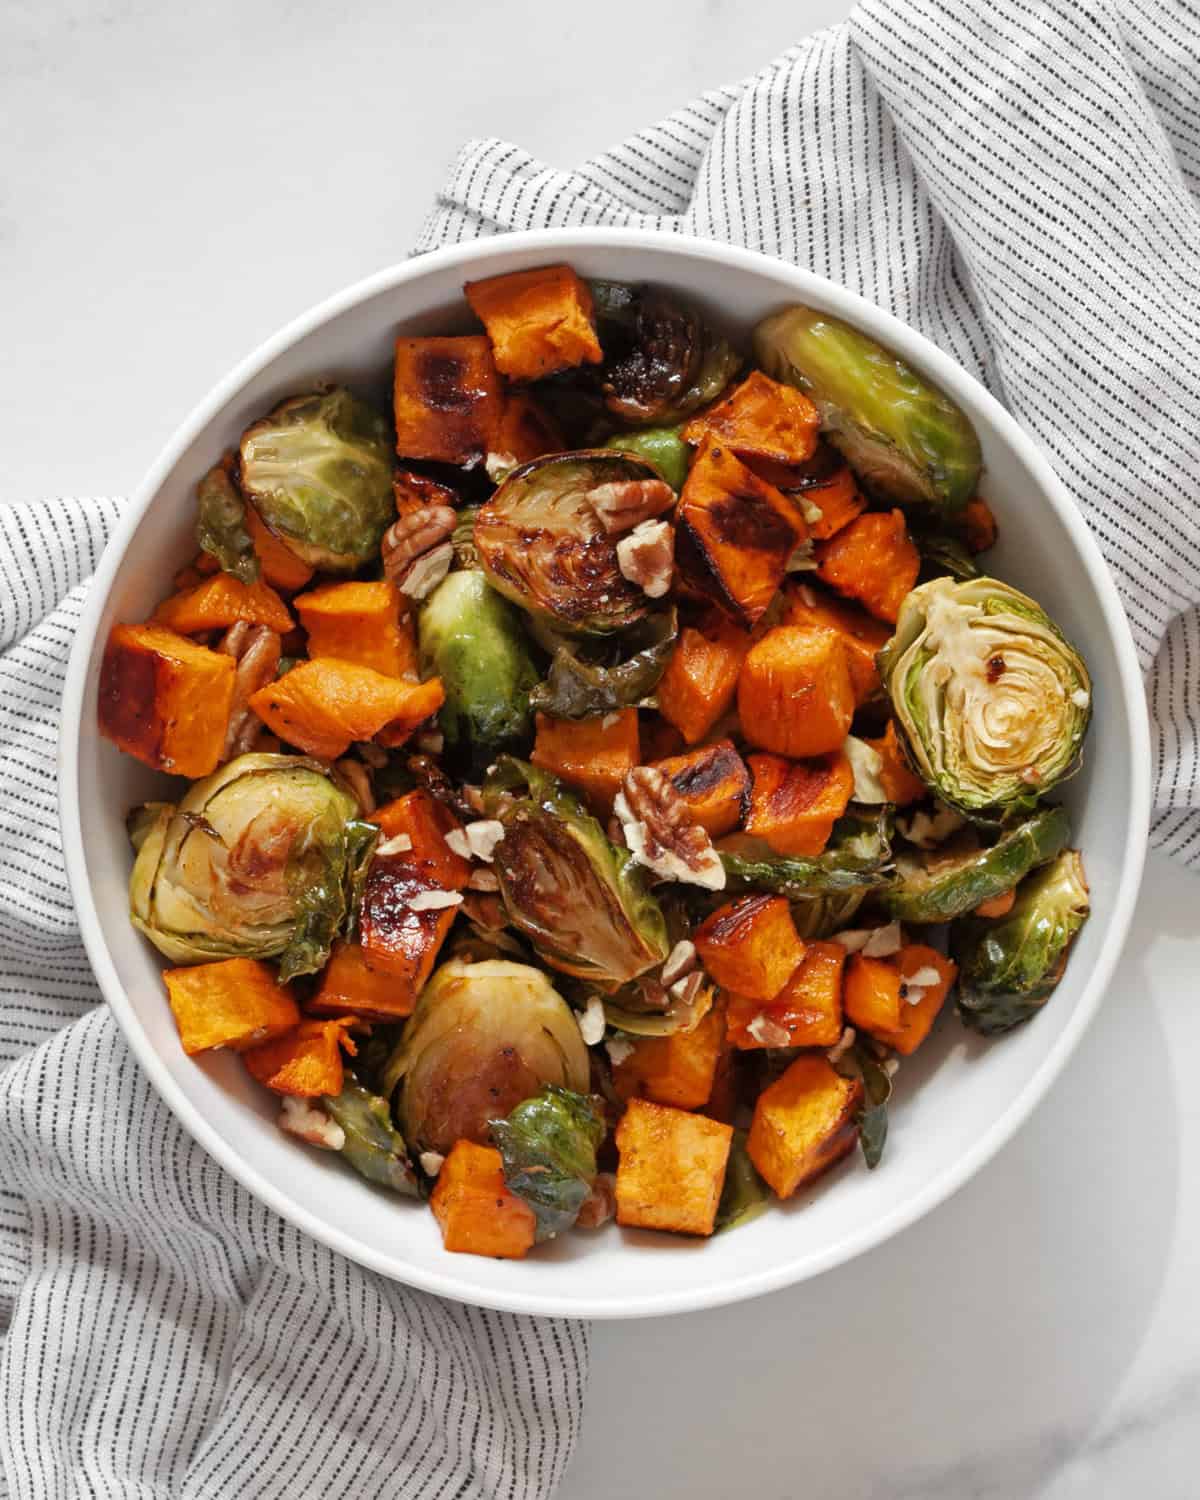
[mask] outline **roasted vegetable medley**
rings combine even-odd
[[[132,810],[131,919],[172,964],[163,977],[185,1052],[230,1048],[280,1103],[280,1126],[392,1192],[429,1199],[448,1250],[513,1258],[575,1226],[621,1225],[709,1236],[802,1189],[859,1143],[869,1168],[880,1162],[898,1061],[923,1045],[952,995],[962,1024],[987,1037],[1027,1022],[1051,997],[1088,910],[1087,882],[1064,809],[1047,798],[1079,762],[1093,691],[1084,660],[1036,601],[981,570],[997,527],[979,491],[981,448],[965,413],[892,352],[819,310],[793,306],[765,320],[743,349],[669,288],[588,282],[558,264],[467,284],[464,294],[481,332],[397,339],[390,413],[343,387],[301,390],[265,413],[197,484],[196,552],[150,620],[112,629],[99,682],[100,729],[123,750],[185,781],[173,799]]]

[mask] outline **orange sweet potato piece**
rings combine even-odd
[[[490,448],[501,415],[502,389],[489,342],[485,336],[398,338],[395,349],[394,406],[398,454],[402,457],[440,461],[462,465],[482,458]]]
[[[665,759],[682,755],[686,748],[686,742],[677,727],[655,710],[644,710],[639,713],[639,735],[641,752],[644,763],[655,764]]]
[[[716,909],[692,935],[702,964],[717,985],[758,1001],[769,1001],[781,991],[804,955],[805,947],[798,935],[786,900],[781,897],[752,893]]]
[[[619,1225],[709,1236],[713,1230],[732,1139],[732,1127],[707,1117],[640,1099],[631,1099],[618,1125],[615,1136],[619,1159],[615,1189]]]
[[[836,820],[842,816],[853,794],[854,774],[845,753],[838,751],[807,761],[791,761],[775,755],[752,755],[748,762],[753,779],[750,810],[745,831],[764,840],[778,853],[786,855],[817,856],[824,850]]]
[[[343,1049],[353,1057],[358,1049],[348,1030],[355,1017],[344,1016],[337,1019],[307,1019],[283,1036],[242,1051],[242,1058],[248,1070],[257,1081],[276,1093],[301,1097],[336,1096],[342,1091],[344,1080]]]
[[[360,943],[340,941],[334,945],[329,962],[322,974],[317,992],[306,1004],[306,1010],[313,1015],[340,1017],[346,1015],[369,1020],[390,1020],[410,1012],[415,997],[410,988],[393,976],[370,966]]]
[[[509,379],[529,382],[583,363],[599,363],[603,355],[596,331],[593,298],[587,285],[569,265],[558,264],[500,275],[465,284],[464,293],[467,301],[488,332],[498,369]]]
[[[654,762],[654,766],[668,778],[688,808],[693,820],[714,838],[722,836],[739,826],[748,809],[750,794],[750,772],[730,740],[726,739],[702,748]]]
[[[152,618],[153,622],[185,635],[225,629],[241,621],[263,625],[282,635],[292,629],[294,623],[286,606],[275,590],[261,580],[248,585],[226,572],[219,572],[171,596],[158,605]]]
[[[974,910],[974,915],[986,918],[997,918],[1007,915],[1015,901],[1016,891],[1014,887],[998,896],[981,902]]]
[[[501,1155],[495,1149],[459,1139],[442,1165],[429,1203],[440,1227],[446,1251],[512,1259],[522,1258],[534,1244],[536,1224],[534,1212],[527,1203],[509,1191],[504,1180]]]
[[[377,809],[369,818],[381,828],[381,846],[400,836],[408,838],[409,848],[394,855],[442,889],[457,891],[464,889],[472,872],[470,861],[452,850],[446,842],[446,835],[462,827],[452,811],[419,787]]]
[[[372,861],[365,884],[359,920],[359,936],[364,964],[376,973],[389,976],[393,982],[377,994],[377,1009],[358,1013],[383,1019],[409,1014],[434,965],[439,952],[453,924],[459,906],[455,905],[413,910],[413,897],[445,894],[443,888],[401,857],[377,857]]]
[[[894,962],[857,953],[852,955],[847,966],[843,994],[843,1005],[847,1021],[855,1027],[878,1037],[894,1034],[900,1029],[902,1004],[900,995],[901,979],[898,966]]]
[[[564,451],[567,443],[547,412],[531,395],[523,391],[510,391],[506,393],[499,423],[493,438],[493,453],[507,456],[521,464],[546,454]]]
[[[842,982],[846,953],[838,943],[814,941],[807,944],[804,957],[778,996],[765,1004],[740,995],[729,995],[727,1011],[728,1038],[738,1050],[768,1047],[833,1047],[843,1033]]]
[[[98,697],[99,729],[118,747],[156,769],[196,780],[215,770],[223,750],[234,691],[235,663],[233,656],[210,650],[156,623],[113,626],[102,660]]]
[[[970,551],[975,554],[988,550],[996,542],[998,530],[994,514],[985,500],[977,496],[969,501],[963,514],[963,521],[966,543]]]
[[[393,474],[393,499],[398,516],[406,516],[419,509],[442,506],[456,510],[462,503],[462,497],[450,486],[416,470],[400,467]]]
[[[254,506],[246,502],[245,509],[246,526],[260,564],[262,579],[274,588],[290,593],[306,587],[315,570],[269,529]]]
[[[676,513],[675,559],[683,584],[710,600],[740,624],[751,627],[764,615],[785,577],[787,564],[798,544],[808,535],[797,507],[740,461],[729,448],[706,438],[698,450],[687,477]]]
[[[747,1141],[747,1151],[760,1174],[781,1199],[791,1197],[798,1188],[816,1178],[851,1150],[859,1132],[856,1117],[863,1091],[861,1080],[842,1078],[822,1055],[802,1055],[758,1097]]]
[[[831,629],[841,637],[849,668],[856,706],[860,706],[881,693],[881,683],[876,663],[877,654],[890,638],[889,628],[856,605],[828,596],[802,583],[786,587],[786,604],[780,624]]]
[[[727,445],[739,458],[756,457],[790,465],[802,463],[811,457],[817,445],[819,417],[813,402],[798,389],[778,383],[756,369],[725,398],[693,417],[683,429],[683,440],[697,446],[707,437]]]
[[[899,1024],[893,1029],[878,1028],[871,1034],[903,1055],[911,1055],[927,1037],[949,993],[957,974],[957,964],[932,948],[921,944],[906,944],[892,962],[899,975]],[[915,977],[931,977],[936,971],[937,983],[908,987]]]
[[[680,631],[676,644],[657,689],[659,713],[678,729],[688,744],[694,744],[703,739],[733,705],[740,671],[751,643],[750,634],[715,611],[711,611],[695,627],[689,626]]]
[[[414,624],[404,599],[394,584],[386,580],[329,584],[297,597],[293,602],[307,634],[309,658],[333,657],[371,668],[388,677],[417,677],[417,650]]]
[[[861,602],[872,614],[890,623],[895,623],[901,603],[915,585],[920,569],[920,556],[907,531],[903,512],[897,509],[889,513],[875,512],[861,515],[829,540],[817,544],[818,576],[838,592]]]
[[[768,631],[752,648],[743,664],[738,683],[738,710],[745,738],[757,747],[792,758],[819,756],[841,747],[850,728],[856,703],[845,648],[838,633],[819,627],[781,626]]]
[[[809,460],[804,464],[788,466],[763,459],[747,459],[757,473],[773,485],[800,509],[814,541],[828,539],[866,509],[867,500],[860,490],[850,467],[831,445],[821,439]]]
[[[371,668],[331,657],[303,662],[250,697],[250,706],[281,740],[321,759],[335,759],[343,754],[352,742],[378,737],[381,744],[389,746],[402,743],[418,724],[441,707],[445,695],[437,677],[420,684],[385,676]]]
[[[888,800],[899,806],[904,806],[923,799],[927,794],[926,785],[910,770],[898,739],[894,720],[889,720],[884,736],[864,741],[879,753],[882,761],[880,780]]]
[[[668,1036],[637,1039],[632,1045],[634,1050],[612,1070],[613,1083],[619,1097],[626,1099],[636,1096],[685,1110],[703,1108],[709,1101],[724,1045],[725,1021],[722,1007],[714,1006],[691,1031],[678,1031]]]
[[[173,576],[173,586],[178,593],[194,586],[217,571],[219,566],[216,560],[211,554],[202,550],[197,552],[190,562]]]
[[[290,987],[278,983],[274,971],[264,963],[244,958],[237,958],[201,965],[168,969],[163,976],[184,1051],[189,1055],[224,1046],[239,1051],[287,1033],[300,1022],[300,1014]]]
[[[638,710],[630,708],[596,718],[577,720],[558,719],[538,712],[536,719],[536,740],[530,759],[533,764],[552,772],[569,785],[581,791],[593,807],[608,811],[626,773],[639,763]]]

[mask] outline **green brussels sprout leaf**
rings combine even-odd
[[[946,532],[927,531],[916,528],[911,533],[921,558],[921,582],[939,576],[948,575],[960,581],[976,578],[981,575],[981,570],[964,542],[959,538]]]
[[[605,1120],[591,1097],[553,1084],[545,1086],[539,1094],[520,1103],[506,1118],[490,1121],[491,1137],[502,1157],[506,1186],[533,1209],[537,1222],[536,1239],[543,1242],[572,1227],[598,1175],[596,1153],[606,1134]]]
[[[591,717],[642,703],[655,691],[673,650],[678,631],[676,610],[673,606],[664,611],[647,616],[614,639],[615,646],[600,645],[587,649],[577,640],[559,636],[546,680],[534,687],[529,700],[534,709],[561,718],[578,719]],[[538,638],[547,639],[544,630]]]
[[[721,1195],[715,1219],[715,1233],[730,1230],[750,1222],[764,1212],[770,1200],[770,1192],[754,1165],[747,1150],[747,1132],[739,1129],[734,1131]]]
[[[249,585],[259,579],[260,564],[245,522],[245,505],[226,464],[215,465],[201,480],[197,488],[197,508],[196,539],[199,546],[216,559],[222,569]]]
[[[721,841],[719,847],[730,890],[755,889],[770,891],[795,899],[873,889],[888,885],[893,880],[891,843],[893,810],[889,804],[863,809],[852,803],[843,817],[835,824],[829,845],[823,855],[812,857],[778,855],[760,840],[737,834]]]
[[[888,1134],[888,1105],[892,1091],[892,1076],[868,1043],[858,1041],[839,1058],[835,1066],[844,1077],[861,1079],[864,1091],[863,1100],[858,1112],[859,1141],[867,1167],[872,1170],[880,1163]]]
[[[795,899],[790,902],[793,919],[799,936],[806,941],[817,941],[848,928],[870,892],[862,888]]]
[[[663,479],[678,493],[682,490],[690,465],[691,449],[682,437],[682,424],[668,427],[652,427],[630,432],[618,433],[607,439],[602,446],[628,453],[653,465]]]
[[[418,1196],[417,1179],[402,1136],[395,1127],[386,1101],[364,1087],[354,1073],[346,1069],[342,1092],[337,1096],[326,1096],[323,1101],[326,1111],[343,1130],[345,1138],[340,1154],[345,1161],[369,1181],[407,1196]]]

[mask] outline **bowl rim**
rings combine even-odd
[[[185,1130],[248,1191],[312,1238],[370,1270],[429,1292],[479,1306],[533,1315],[617,1318],[655,1316],[726,1305],[788,1286],[839,1266],[885,1242],[952,1196],[1010,1140],[1057,1078],[1100,1006],[1125,940],[1141,881],[1150,816],[1150,735],[1143,685],[1126,616],[1102,555],[1080,512],[1035,442],[976,378],[914,328],[857,294],[809,270],[755,251],[708,239],[641,229],[559,228],[494,235],[409,258],[355,282],[314,305],[262,342],[212,388],[168,439],[121,517],[89,586],[71,649],[63,693],[58,756],[59,814],[67,874],[86,951],[102,993],[144,1071]],[[484,1289],[455,1273],[452,1255],[444,1271],[404,1265],[373,1251],[295,1202],[239,1156],[236,1148],[181,1093],[149,1040],[118,978],[91,894],[79,807],[78,770],[83,701],[97,627],[127,547],[156,495],[183,454],[231,398],[267,365],[301,339],[358,304],[432,272],[488,260],[498,252],[530,250],[569,255],[570,250],[628,248],[704,260],[793,281],[798,301],[816,294],[826,308],[913,358],[953,395],[964,387],[1035,477],[1039,488],[1069,533],[1096,596],[1113,648],[1130,736],[1130,794],[1124,834],[1129,854],[1121,869],[1112,916],[1087,983],[1069,1022],[997,1120],[957,1160],[880,1218],[823,1248],[705,1286],[600,1299],[514,1289]]]

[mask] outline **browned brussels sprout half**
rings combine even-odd
[[[536,1214],[538,1241],[550,1239],[572,1227],[597,1177],[596,1154],[606,1134],[603,1116],[593,1098],[550,1084],[537,1095],[520,1103],[506,1118],[491,1121],[492,1138],[502,1157],[505,1180],[510,1191],[526,1201]]]

